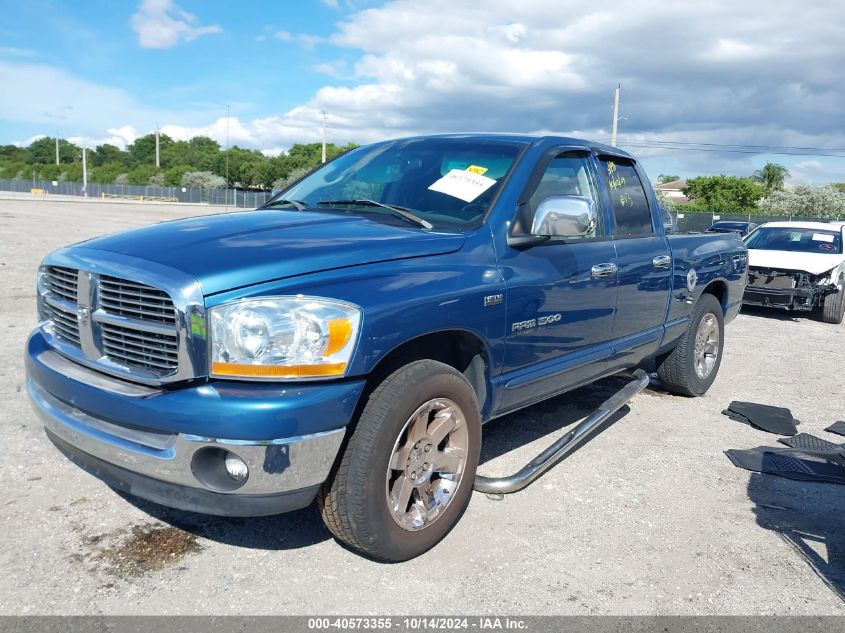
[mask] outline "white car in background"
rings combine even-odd
[[[842,248],[845,243],[845,223],[803,222],[772,222],[761,225],[744,239],[749,251],[748,282],[743,299],[743,304],[780,308],[799,311],[821,310],[822,319],[829,323],[841,323],[845,314],[845,255]]]

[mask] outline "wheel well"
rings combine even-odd
[[[480,407],[484,409],[488,393],[487,359],[483,343],[475,334],[461,330],[451,330],[432,333],[409,340],[394,349],[381,359],[370,374],[371,389],[376,387],[385,377],[400,367],[417,360],[429,359],[444,363],[454,368],[465,376],[475,391]]]
[[[720,280],[715,280],[705,287],[701,294],[711,294],[718,300],[724,311],[727,297],[727,287],[726,283]]]

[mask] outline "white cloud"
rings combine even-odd
[[[492,0],[482,4],[437,0],[396,0],[382,6],[344,14],[329,37],[291,33],[265,25],[263,34],[332,56],[309,61],[313,69],[344,81],[330,81],[304,102],[280,115],[229,119],[230,143],[277,153],[293,143],[319,140],[323,110],[329,114],[329,140],[363,142],[415,133],[495,130],[575,135],[600,140],[608,140],[613,87],[622,82],[620,143],[640,156],[651,173],[751,173],[762,159],[752,153],[672,151],[652,141],[845,148],[845,126],[839,125],[845,94],[845,65],[841,64],[841,42],[845,40],[845,7],[839,3],[805,3],[797,19],[794,4],[786,0],[713,0],[707,3],[667,3],[662,0],[629,0],[586,6],[579,0],[535,0],[526,3]],[[51,123],[46,103],[56,103],[56,95],[69,95],[74,115],[113,129],[129,123],[141,132],[161,120],[165,132],[179,139],[202,133],[224,142],[226,119],[195,112],[153,112],[128,93],[87,82],[43,65],[35,76],[23,71],[4,78],[0,61],[1,84],[23,86],[23,98],[0,101],[0,118]],[[796,164],[814,158],[784,157],[781,161],[803,177],[845,180],[845,161],[820,157],[821,169]],[[187,20],[171,2],[156,1],[160,12],[197,29],[196,19]],[[178,30],[167,41],[188,39]],[[345,65],[332,47],[344,48]]]
[[[197,17],[181,9],[171,0],[143,0],[138,9],[130,18],[130,24],[138,35],[140,45],[145,48],[169,48],[181,42],[194,41],[197,37],[208,34],[222,32],[220,25],[199,26]]]

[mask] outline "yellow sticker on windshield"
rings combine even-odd
[[[481,166],[473,165],[469,165],[465,170],[465,171],[480,175],[485,174],[488,170],[488,168]]]

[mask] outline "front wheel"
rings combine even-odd
[[[834,324],[838,324],[842,323],[845,316],[845,278],[840,278],[839,282],[835,291],[825,296],[822,308],[822,317],[824,322]]]
[[[480,452],[481,422],[478,404],[472,387],[462,375],[450,366],[431,360],[423,360],[408,364],[387,377],[370,395],[335,470],[318,495],[318,502],[325,525],[340,541],[372,558],[390,562],[404,561],[422,554],[442,539],[458,521],[469,502]]]
[[[671,392],[689,396],[703,396],[713,383],[720,367],[724,343],[724,319],[721,304],[712,294],[703,294],[699,299],[694,309],[686,330],[674,350],[658,364],[657,372],[664,387]]]

